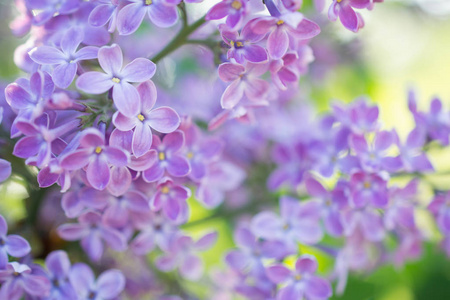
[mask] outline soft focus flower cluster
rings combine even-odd
[[[25,75],[5,87],[4,128],[16,142],[11,149],[13,155],[23,160],[37,174],[36,179],[46,198],[61,207],[65,217],[58,218],[55,206],[43,219],[54,223],[59,237],[74,244],[61,242],[66,248],[81,246],[76,260],[89,262],[99,274],[96,281],[93,271],[82,261],[71,266],[67,253],[61,250],[49,252],[43,268],[31,263],[29,244],[20,236],[8,235],[6,221],[0,218],[0,274],[2,299],[20,299],[24,293],[37,299],[144,299],[196,299],[182,282],[209,282],[207,299],[233,299],[237,294],[248,299],[326,299],[344,290],[349,271],[368,272],[383,264],[403,265],[407,261],[420,257],[422,245],[427,238],[417,225],[415,211],[430,211],[444,237],[442,246],[450,256],[450,196],[444,192],[437,193],[429,206],[417,202],[422,175],[435,171],[425,151],[432,144],[449,145],[450,115],[435,98],[428,113],[419,111],[412,91],[408,103],[416,125],[404,141],[394,129],[382,128],[378,107],[363,98],[346,105],[335,102],[328,113],[316,118],[317,112],[300,100],[299,77],[306,75],[315,55],[308,42],[320,33],[319,24],[301,14],[302,0],[226,0],[209,3],[198,0],[15,0],[21,14],[10,24],[15,35],[28,37],[26,42],[17,48],[14,59]],[[215,273],[205,273],[204,253],[214,246],[221,233],[213,230],[195,234],[189,231],[192,217],[200,206],[211,211],[212,217],[236,217],[234,236],[235,247],[224,256],[225,267]],[[330,21],[338,19],[348,29],[355,32],[365,25],[357,9],[373,9],[377,0],[333,0],[328,13]],[[304,245],[335,258],[334,268],[328,274],[316,273],[319,261],[311,254],[299,253]],[[0,181],[6,180],[11,172],[11,164],[3,158],[0,162]],[[258,167],[270,169],[270,175],[252,185],[259,172]],[[411,178],[408,183],[396,183],[396,177]],[[204,17],[194,18],[196,10],[205,10]],[[318,11],[323,11],[324,2],[314,2]],[[22,258],[20,262],[10,262],[9,256]],[[395,239],[395,247],[386,244]]]

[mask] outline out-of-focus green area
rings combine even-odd
[[[310,89],[312,98],[316,101],[320,110],[327,111],[330,99],[338,99],[348,102],[361,95],[367,95],[380,105],[381,118],[388,129],[395,127],[401,136],[405,137],[414,124],[407,108],[406,96],[408,88],[413,87],[418,91],[420,109],[427,109],[432,96],[439,95],[448,109],[450,109],[450,15],[430,15],[417,8],[388,0],[386,3],[377,5],[373,11],[363,14],[366,22],[365,28],[356,35],[347,31],[338,23],[332,23],[325,26],[324,31],[328,33],[332,32],[336,41],[354,43],[362,56],[359,64],[347,65],[341,64],[326,73],[324,80]],[[408,263],[403,269],[397,270],[391,266],[383,267],[370,275],[352,275],[349,280],[346,291],[342,296],[332,299],[359,300],[377,299],[384,300],[429,300],[450,299],[450,262],[439,250],[436,245],[427,244],[421,261]],[[10,15],[12,1],[0,1],[0,80],[12,81],[19,73],[13,62],[13,50],[21,42],[12,36],[7,25]],[[235,224],[231,224],[224,219],[212,218],[206,221],[185,228],[196,235],[214,229],[221,233],[217,244],[204,254],[205,263],[210,267],[222,264],[222,257],[225,250],[233,246],[232,237],[232,229]],[[12,181],[0,187],[0,212],[12,221],[26,217],[22,201],[25,192],[18,183]],[[204,209],[191,198],[190,202],[193,221],[210,217],[213,212]],[[430,158],[439,170],[450,170],[450,157],[445,153],[437,153]],[[327,255],[316,253],[319,258],[320,270],[325,273],[330,270],[332,261]],[[205,287],[200,284],[189,283],[186,287],[200,292]],[[439,184],[444,188],[450,189],[450,180],[443,178]],[[351,57],[352,53],[342,53]],[[306,84],[310,81],[304,81],[300,84]],[[358,41],[353,40],[357,35]]]

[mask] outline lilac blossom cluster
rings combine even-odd
[[[156,299],[192,299],[178,281],[200,281],[205,271],[202,253],[212,248],[219,234],[211,230],[198,237],[188,231],[194,201],[217,214],[239,213],[241,207],[256,208],[256,214],[238,222],[234,237],[237,248],[225,254],[226,270],[220,273],[210,292],[213,299],[232,299],[236,293],[249,299],[328,299],[333,293],[330,282],[337,282],[336,293],[343,292],[349,271],[369,271],[382,264],[391,263],[398,265],[420,256],[422,243],[426,238],[417,225],[414,212],[421,208],[415,199],[421,175],[434,171],[424,149],[433,141],[449,145],[450,115],[442,110],[440,100],[433,100],[430,113],[419,112],[412,94],[408,105],[417,125],[403,142],[395,130],[384,130],[378,118],[378,108],[361,99],[349,105],[334,104],[330,113],[315,121],[305,116],[312,111],[306,108],[295,109],[288,101],[298,96],[300,76],[306,74],[314,57],[309,41],[320,33],[319,25],[299,12],[302,0],[222,0],[209,7],[204,17],[192,21],[189,13],[204,3],[200,0],[104,0],[90,1],[68,0],[16,0],[21,15],[10,25],[17,36],[29,34],[27,41],[16,50],[15,63],[28,74],[5,87],[10,135],[17,140],[11,153],[36,170],[39,187],[59,189],[58,200],[67,219],[55,230],[63,240],[79,242],[89,261],[99,266],[106,261],[122,270],[104,271],[97,279],[85,263],[71,265],[66,252],[56,250],[47,256],[45,269],[25,261],[8,263],[8,256],[26,257],[30,251],[28,243],[20,237],[7,234],[6,222],[1,218],[0,269],[1,291],[9,299],[19,299],[23,293],[42,299],[116,299],[122,292],[135,300],[149,294]],[[356,9],[372,9],[377,0],[334,0],[329,9],[329,20],[339,19],[347,29],[356,32],[365,24]],[[450,254],[449,195],[440,192],[429,206],[444,237],[443,247]],[[184,45],[198,46],[192,51],[203,51],[194,60],[210,78],[188,74],[170,79],[175,71],[169,53],[178,61],[194,58],[175,50]],[[266,183],[258,181],[258,192],[249,187],[254,164],[276,164],[267,181],[268,190],[281,196],[273,203],[255,201]],[[299,247],[306,245],[335,257],[335,267],[329,276],[317,275],[318,261],[312,254],[299,253]],[[0,181],[6,180],[11,172],[11,164],[2,159],[0,163]],[[409,175],[414,178],[405,186],[392,185],[393,178]],[[323,240],[326,235],[342,242],[340,247],[329,245]],[[385,246],[388,235],[398,240],[394,250]],[[155,277],[162,282],[162,289],[149,284]],[[127,264],[140,264],[132,267],[140,274],[127,271]],[[268,144],[274,144],[271,155],[264,152]],[[120,262],[121,251],[131,262]],[[324,1],[315,1],[320,12]],[[300,115],[305,124],[297,129]],[[274,203],[279,203],[279,213],[275,213]]]
[[[114,299],[121,293],[125,286],[125,278],[121,271],[114,269],[107,270],[102,273],[96,278],[91,268],[84,263],[77,263],[72,265],[66,252],[61,250],[53,251],[46,257],[44,267],[33,262],[30,253],[31,249],[30,244],[25,239],[20,236],[13,234],[8,235],[8,227],[5,219],[0,215],[0,299],[20,300],[25,294],[28,299],[88,299],[103,300]],[[11,259],[12,257],[20,259],[17,261]]]

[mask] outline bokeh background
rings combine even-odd
[[[316,57],[311,67],[310,76],[302,78],[301,88],[320,112],[328,111],[330,100],[337,99],[348,102],[360,96],[366,96],[380,105],[381,118],[387,128],[396,128],[404,138],[413,125],[413,120],[407,109],[407,91],[412,88],[418,93],[419,107],[426,111],[432,98],[439,97],[448,110],[450,106],[450,0],[412,0],[396,1],[388,0],[370,12],[364,12],[365,28],[357,34],[347,31],[338,23],[327,22],[325,13],[319,14],[312,11],[311,0],[305,0],[304,6],[321,25],[323,33],[312,42]],[[396,269],[392,266],[385,266],[369,275],[351,275],[345,294],[334,299],[363,300],[373,299],[390,300],[401,300],[450,299],[450,262],[434,243],[428,243],[425,248],[424,255],[420,261],[407,263],[403,269]],[[0,88],[21,75],[14,63],[14,49],[27,38],[18,39],[10,33],[8,25],[16,13],[13,0],[0,0]],[[195,232],[215,227],[221,234],[218,244],[203,257],[210,268],[220,264],[220,258],[225,250],[232,247],[231,231],[232,219],[218,217],[191,201],[193,216],[186,229]],[[28,195],[19,178],[12,178],[0,187],[0,213],[13,223],[25,222],[26,214],[24,200]],[[450,171],[450,155],[438,150],[430,157],[440,173]],[[321,271],[325,273],[332,267],[332,259],[321,253],[315,253],[319,258]],[[441,175],[433,178],[440,189],[450,189],[450,177]],[[425,218],[421,222],[432,240],[439,240],[438,236]],[[201,294],[201,286],[194,285],[188,288],[197,289]],[[195,222],[206,218],[207,221]]]

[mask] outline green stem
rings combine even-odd
[[[206,22],[205,17],[203,17],[198,20],[192,24],[186,27],[183,27],[180,31],[173,39],[168,45],[152,58],[150,59],[155,63],[159,62],[162,58],[163,58],[171,53],[183,45],[187,43],[188,40],[187,40],[189,36]]]

